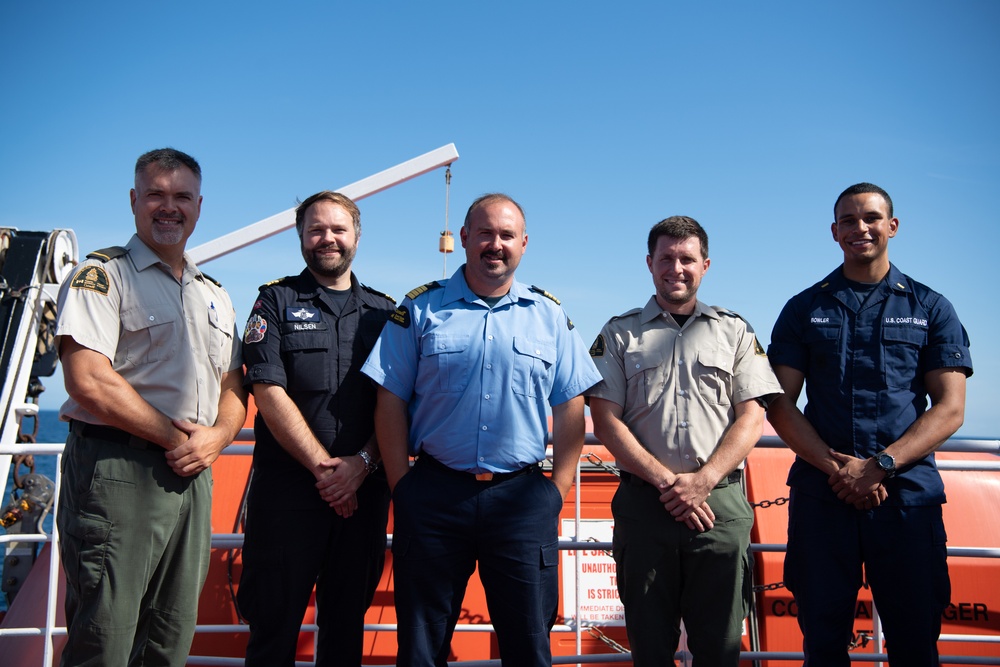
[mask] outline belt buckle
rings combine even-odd
[[[494,477],[494,472],[485,472],[483,473],[479,473],[475,474],[475,479],[478,481],[492,481]]]

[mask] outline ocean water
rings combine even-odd
[[[57,410],[40,410],[39,415],[39,422],[36,441],[40,443],[64,443],[68,434],[68,424],[59,420]],[[35,456],[35,473],[43,475],[54,481],[56,470],[56,456]],[[13,470],[2,471],[7,477],[5,488],[7,492],[0,505],[0,512],[7,507],[11,500],[10,492],[13,488]],[[52,533],[52,518],[50,514],[44,521],[43,526],[45,532]],[[6,596],[0,593],[0,611],[7,610]],[[0,558],[0,581],[2,579],[3,562]],[[27,474],[28,470],[22,466],[21,475]],[[6,555],[4,550],[0,548],[0,555]],[[4,529],[0,526],[0,534],[5,533]]]

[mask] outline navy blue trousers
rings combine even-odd
[[[342,519],[319,496],[310,473],[303,469],[290,471],[256,471],[249,493],[242,573],[238,594],[239,609],[251,627],[245,662],[247,667],[293,667],[302,620],[315,585],[318,633],[316,667],[358,667],[363,660],[364,619],[381,577],[385,558],[389,495],[384,476],[368,477],[357,491],[358,509],[350,518]]]
[[[798,608],[798,623],[804,635],[805,665],[849,666],[848,644],[852,638],[858,592],[866,576],[883,628],[889,660],[893,667],[935,667],[939,664],[937,646],[943,612],[949,602],[951,591],[946,559],[946,537],[940,505],[917,507],[882,507],[862,512],[844,503],[811,497],[792,489],[789,510],[788,546],[784,567],[785,584],[793,594]]]
[[[504,667],[547,667],[551,665],[549,634],[558,610],[558,517],[563,500],[555,484],[538,469],[503,481],[483,482],[418,461],[414,468],[400,480],[393,493],[394,526],[392,547],[399,648],[397,659],[398,667],[445,667],[450,653],[450,644],[470,576],[478,566]]]

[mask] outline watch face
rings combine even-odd
[[[877,461],[880,467],[884,470],[890,472],[895,470],[895,465],[894,458],[890,455],[884,452],[877,455]]]

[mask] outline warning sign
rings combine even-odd
[[[618,595],[616,564],[608,551],[596,548],[591,550],[561,550],[563,602],[563,611],[567,621],[574,619],[577,606],[576,590],[580,591],[579,617],[577,621],[582,625],[625,625],[624,609]],[[612,542],[613,521],[604,519],[583,519],[580,523],[580,532],[575,541]],[[563,519],[561,529],[562,536],[574,536],[575,522],[571,519]]]

